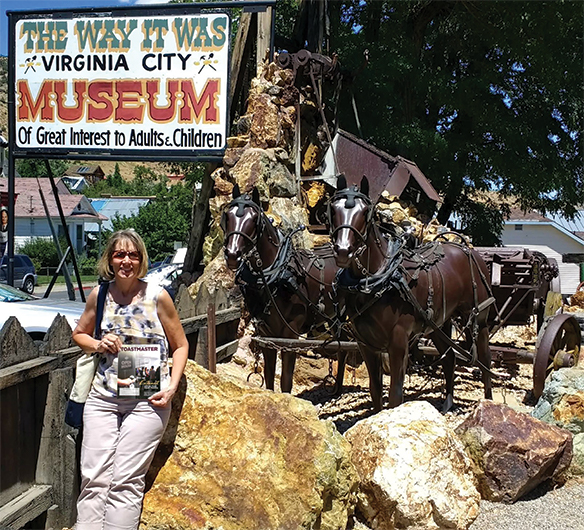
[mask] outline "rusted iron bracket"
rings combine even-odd
[[[299,70],[309,77],[311,73],[317,79],[332,78],[338,74],[338,61],[336,56],[331,57],[311,52],[304,49],[295,53],[281,52],[276,59],[278,66],[285,69],[292,68],[295,80]]]

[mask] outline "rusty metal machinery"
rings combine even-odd
[[[578,322],[574,316],[566,313],[550,317],[543,325],[538,336],[535,357],[533,362],[534,370],[533,378],[534,382],[534,394],[536,399],[540,397],[543,391],[546,379],[550,372],[565,367],[577,365],[581,346],[582,333]]]

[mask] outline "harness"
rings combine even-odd
[[[241,195],[232,201],[222,215],[221,226],[225,232],[227,210],[237,206],[236,216],[243,217],[245,208],[251,207],[257,212],[258,218],[255,238],[241,231],[232,231],[225,234],[225,241],[235,234],[242,235],[250,244],[250,248],[243,256],[235,275],[235,280],[246,297],[251,316],[260,321],[263,315],[270,314],[270,308],[274,306],[282,322],[297,336],[301,335],[291,327],[280,311],[275,299],[279,292],[285,291],[295,294],[300,297],[310,310],[332,326],[336,325],[334,320],[324,312],[324,268],[323,255],[314,252],[300,251],[293,247],[292,237],[306,227],[300,226],[285,236],[277,229],[278,241],[271,240],[278,248],[274,262],[265,269],[257,248],[257,243],[264,234],[268,221],[260,206],[251,200],[250,195]],[[319,304],[315,304],[306,296],[301,288],[302,276],[309,276],[320,284]],[[320,270],[320,280],[309,273],[313,265]],[[308,269],[303,266],[301,256],[309,258]],[[330,257],[333,251],[328,250]],[[269,300],[266,306],[265,297]]]
[[[362,316],[387,293],[394,290],[402,300],[409,304],[420,317],[425,325],[440,335],[443,340],[454,350],[456,357],[470,364],[476,364],[478,360],[476,341],[478,334],[477,316],[494,302],[489,283],[478,265],[475,257],[468,246],[452,242],[447,244],[457,246],[468,256],[473,290],[474,305],[465,328],[472,327],[473,337],[473,346],[470,354],[442,330],[436,322],[433,304],[434,291],[432,269],[437,271],[444,286],[444,280],[439,264],[445,256],[443,243],[435,241],[413,249],[407,248],[405,237],[388,238],[388,250],[384,267],[373,275],[359,263],[356,263],[364,274],[362,278],[355,278],[348,269],[339,269],[335,279],[335,288],[350,293],[367,295],[368,301],[357,310],[356,316]],[[361,245],[355,252],[355,260],[366,250],[368,233],[373,222],[373,203],[354,186],[336,192],[329,203],[328,208],[329,222],[333,221],[331,203],[341,198],[346,198],[345,208],[352,208],[355,198],[360,198],[365,202],[368,208],[365,227],[362,233],[348,224],[340,225],[333,230],[331,238],[342,228],[349,228],[359,237]],[[428,284],[428,296],[426,308],[422,307],[412,291],[409,283],[417,281],[422,271],[427,272]],[[478,286],[475,276],[475,268],[479,273],[481,280],[486,287],[490,298],[478,304]],[[446,320],[446,293],[442,287],[442,320]],[[375,349],[379,346],[368,344]],[[420,337],[413,337],[414,342]]]

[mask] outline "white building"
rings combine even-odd
[[[48,178],[15,178],[15,246],[16,250],[31,239],[39,237],[53,239],[48,218],[50,219],[58,236],[65,235],[63,229],[55,196]],[[57,180],[56,186],[59,199],[71,241],[76,252],[82,255],[86,242],[86,224],[90,222],[95,223],[101,223],[108,218],[99,214],[84,195],[72,194],[63,181]],[[3,196],[7,197],[8,178],[0,178],[0,192],[4,192]],[[46,205],[46,211],[43,203],[43,198]]]
[[[571,262],[571,256],[584,256],[584,240],[581,236],[584,232],[577,229],[583,222],[584,216],[577,217],[576,221],[569,221],[560,217],[548,218],[536,212],[530,212],[524,213],[519,210],[512,210],[510,217],[505,223],[502,235],[503,246],[510,247],[520,247],[540,251],[548,257],[556,259],[560,272],[560,278],[562,294],[568,296],[573,294],[582,280],[582,264]]]

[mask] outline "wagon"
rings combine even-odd
[[[525,325],[530,323],[532,317],[536,317],[538,334],[535,351],[499,346],[491,344],[490,349],[495,363],[508,364],[529,363],[533,364],[533,392],[536,399],[542,394],[546,378],[552,370],[575,365],[578,361],[582,338],[580,326],[576,318],[569,314],[555,314],[561,305],[561,296],[559,289],[558,267],[556,261],[537,251],[521,248],[477,247],[489,270],[496,310],[491,312],[490,337],[506,325]]]

